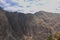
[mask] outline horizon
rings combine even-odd
[[[43,10],[39,11],[38,11],[34,13],[28,13],[20,12],[14,11],[14,12],[12,11],[4,10],[1,6],[0,9],[1,10],[4,12],[15,13],[16,12],[17,13],[29,14],[34,14],[40,12],[51,13],[53,13],[53,12],[41,11]],[[59,12],[58,14],[60,14]],[[55,14],[56,13],[54,13],[54,14]]]

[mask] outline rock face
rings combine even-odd
[[[4,13],[1,9],[0,12],[0,40],[8,40],[8,35],[9,25],[10,27],[7,17],[5,15],[5,11]]]
[[[59,32],[60,30],[60,14],[56,13],[50,13],[42,11],[38,12],[37,12],[34,14],[28,14],[13,12],[9,12],[5,11],[0,8],[0,40],[47,40],[48,36],[50,35],[54,36],[52,35],[56,32]]]

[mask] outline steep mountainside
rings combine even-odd
[[[46,40],[49,35],[52,35],[52,37],[54,33],[60,31],[60,14],[56,13],[50,13],[42,11],[38,12],[37,12],[34,14],[27,14],[14,12],[9,12],[5,11],[0,8],[0,40]]]

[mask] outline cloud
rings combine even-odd
[[[41,10],[49,12],[53,12],[53,13],[57,12],[60,13],[60,8],[59,7],[60,5],[59,4],[60,0],[0,0],[0,6],[2,6],[4,10],[6,10],[14,12],[15,11],[27,13],[33,13],[37,12]]]

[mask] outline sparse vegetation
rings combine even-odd
[[[47,40],[54,40],[56,39],[59,40],[60,39],[60,33],[56,31],[60,31],[60,19],[59,18],[60,18],[60,14],[52,14],[52,13],[47,13],[48,12],[41,11],[34,14],[24,14],[24,13],[18,13],[18,12],[8,12],[8,11],[5,11],[0,8],[0,35],[1,35],[1,40],[3,39],[4,40],[4,38],[6,38],[9,39],[10,36],[10,40],[46,40],[47,39]],[[50,35],[51,34],[53,33],[56,32],[54,35],[54,37],[52,37],[52,35]],[[47,39],[47,37],[49,38]],[[2,11],[1,10],[2,10]],[[24,36],[25,35],[25,36]],[[49,35],[50,35],[50,36]],[[49,36],[49,37],[48,36]],[[5,39],[6,40],[6,39]]]
[[[60,40],[60,32],[56,32],[54,35],[54,38],[58,40]]]
[[[54,39],[51,34],[47,39],[48,40],[54,40]]]
[[[53,36],[53,38],[51,34],[47,39],[48,40],[60,40],[60,32],[56,32]]]

